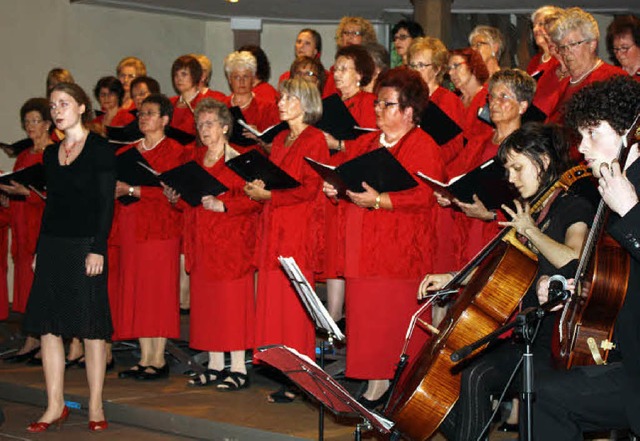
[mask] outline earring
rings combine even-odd
[[[357,87],[360,87],[360,81],[357,81]]]

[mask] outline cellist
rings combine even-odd
[[[640,84],[632,79],[620,76],[603,82],[590,85],[574,95],[568,105],[566,123],[579,132],[582,137],[579,149],[598,181],[598,189],[605,203],[612,212],[607,227],[608,232],[630,255],[630,270],[625,300],[616,320],[614,338],[617,342],[618,361],[612,361],[614,353],[609,356],[610,364],[573,367],[570,371],[552,372],[536,379],[536,399],[533,416],[535,440],[553,439],[557,441],[582,440],[584,431],[619,429],[630,429],[636,434],[640,434],[640,328],[638,321],[640,314],[640,207],[637,200],[640,187],[640,164],[637,144],[631,146],[624,167],[616,160],[625,131],[631,127],[640,111]],[[541,291],[541,301],[546,300],[546,290]]]
[[[558,127],[533,123],[525,125],[507,137],[499,147],[498,156],[507,171],[509,181],[519,190],[521,200],[514,200],[515,210],[502,206],[512,220],[500,224],[506,227],[513,227],[528,247],[538,255],[538,276],[560,274],[569,277],[576,268],[576,263],[589,229],[588,225],[594,214],[593,206],[585,197],[574,191],[563,192],[541,209],[537,223],[530,212],[529,201],[541,191],[557,180],[569,166],[568,149]],[[511,339],[504,339],[494,344],[471,360],[461,373],[461,388],[458,400],[438,430],[450,440],[466,441],[478,439],[491,415],[492,409],[491,397],[499,395],[522,356],[524,345]],[[551,339],[553,332],[553,317],[547,317],[540,326],[533,346],[535,370],[550,369],[551,353]],[[449,274],[432,274],[425,276],[418,294],[420,298],[427,296],[429,292],[442,288],[453,276]],[[534,282],[523,298],[522,308],[539,305]]]

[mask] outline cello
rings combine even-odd
[[[565,305],[555,328],[552,346],[552,354],[556,367],[569,369],[573,366],[580,366],[606,363],[610,350],[616,346],[611,342],[617,315],[623,304],[627,293],[630,267],[630,255],[604,230],[610,211],[601,199],[598,206],[591,230],[585,243],[578,267],[575,274],[576,290]],[[622,138],[622,143],[618,156],[621,164],[625,163],[628,152],[637,135],[640,113]]]
[[[408,369],[400,375],[384,412],[385,416],[395,422],[396,431],[409,440],[424,440],[433,435],[458,399],[460,387],[460,373],[455,362],[451,362],[451,354],[501,327],[512,315],[537,274],[537,257],[517,237],[513,228],[506,228],[457,274],[440,292],[449,293],[462,282],[467,275],[471,275],[470,280],[462,289],[457,299],[445,316],[437,330]],[[575,181],[589,175],[585,167],[579,166],[567,171],[558,181],[541,192],[532,206],[531,213],[539,213],[544,205],[562,191],[566,191]],[[479,348],[471,354],[476,354],[485,348]]]

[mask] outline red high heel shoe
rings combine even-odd
[[[44,432],[48,430],[50,426],[54,425],[60,428],[67,419],[70,413],[69,408],[65,405],[61,414],[59,418],[56,419],[50,423],[44,422],[36,422],[32,423],[27,426],[27,432],[34,433],[39,433]]]
[[[108,423],[105,419],[101,421],[89,421],[88,427],[90,431],[94,432],[98,432],[106,430],[108,427]]]

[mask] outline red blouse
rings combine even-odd
[[[437,228],[437,206],[432,189],[421,181],[417,187],[407,190],[388,193],[393,205],[393,210],[371,210],[360,208],[351,203],[347,206],[346,219],[346,255],[345,276],[353,278],[374,277],[397,279],[411,279],[420,277],[433,270],[433,261],[437,258],[436,254],[438,237]],[[432,138],[420,129],[415,128],[409,132],[393,147],[388,150],[407,170],[413,176],[420,171],[439,180],[445,179],[445,171],[439,148]],[[349,144],[349,154],[352,158],[381,147],[379,141],[379,132],[364,135]]]
[[[309,157],[320,162],[327,163],[329,159],[329,152],[323,132],[309,125],[288,148],[284,143],[290,130],[283,131],[274,138],[269,159],[302,184],[297,188],[285,190],[271,190],[271,200],[265,202],[258,229],[257,258],[257,266],[262,270],[274,270],[280,267],[277,256],[294,257],[302,270],[315,270],[319,268],[323,242],[323,215],[324,205],[319,202],[324,196],[321,191],[322,185],[322,178],[304,161],[304,157]]]
[[[465,139],[470,140],[475,137],[481,137],[493,131],[493,127],[490,125],[482,121],[477,117],[479,109],[483,107],[487,102],[488,89],[485,84],[474,97],[469,105],[465,110],[463,133]]]
[[[155,187],[141,186],[141,200],[128,205],[119,204],[119,212],[135,211],[136,215],[136,237],[138,241],[172,239],[180,236],[182,229],[182,216],[180,212],[172,207],[164,195],[161,187]],[[141,150],[141,154],[153,169],[161,173],[174,168],[182,164],[184,160],[184,147],[170,138],[166,138],[150,151]],[[114,228],[129,228],[134,227],[129,225],[121,225],[118,220],[119,216],[114,221]],[[118,154],[137,147],[138,143],[134,143],[120,150]]]
[[[377,97],[373,93],[361,91],[343,102],[360,127],[367,128],[377,128],[374,103]]]
[[[204,167],[204,158],[207,151],[206,146],[189,150],[185,161],[194,160],[229,189],[218,197],[224,204],[226,212],[220,213],[204,209],[202,205],[193,208],[181,201],[180,206],[184,211],[185,221],[184,247],[187,272],[197,259],[199,268],[204,269],[212,280],[233,280],[245,276],[254,269],[252,263],[255,247],[257,221],[262,205],[245,196],[243,189],[245,183],[241,178],[225,165],[224,155],[211,167]]]
[[[260,132],[280,122],[278,109],[275,103],[271,104],[266,102],[255,96],[246,108],[241,109],[243,115],[247,123],[251,125],[255,125]],[[231,99],[232,95],[228,95],[223,101],[229,108],[233,106]]]
[[[465,111],[461,100],[457,95],[444,87],[438,87],[430,97],[430,101],[435,104],[462,129],[465,127]],[[463,134],[461,133],[440,147],[441,155],[445,164],[449,164],[457,155],[463,147]]]
[[[253,91],[256,97],[263,101],[267,103],[272,103],[276,105],[279,97],[279,93],[272,85],[267,82],[262,81],[253,88]]]
[[[174,96],[170,98],[170,100],[174,108],[170,126],[177,129],[190,134],[197,135],[194,118],[194,110],[198,102],[206,96],[200,93],[199,92],[190,102],[188,106],[182,107],[176,107],[180,99],[180,96]]]

